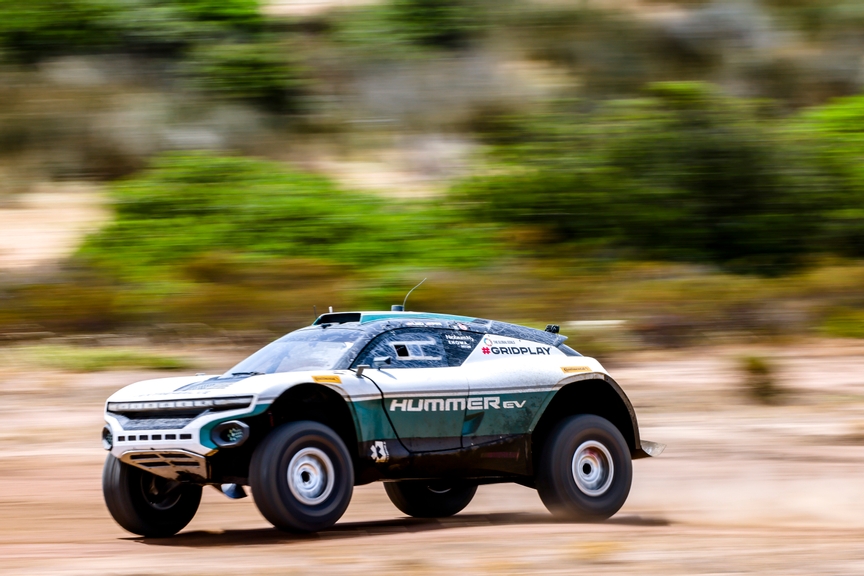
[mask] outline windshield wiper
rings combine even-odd
[[[262,375],[266,374],[263,372],[249,371],[247,372],[233,372],[232,371],[231,376],[251,376]]]

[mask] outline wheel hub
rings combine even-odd
[[[149,474],[144,474],[141,479],[141,490],[147,503],[153,508],[159,510],[167,510],[172,508],[179,500],[181,496],[180,483],[157,476]]]
[[[614,474],[614,466],[610,452],[603,444],[593,440],[584,442],[577,448],[572,461],[572,475],[579,490],[589,496],[596,497],[605,493],[611,485]]]
[[[288,465],[287,478],[289,488],[293,496],[303,504],[313,506],[324,502],[332,492],[335,482],[335,477],[333,465],[329,457],[321,449],[309,447],[298,451],[293,457]]]

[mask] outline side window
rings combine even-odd
[[[456,330],[442,330],[438,332],[442,336],[445,351],[448,359],[448,365],[452,367],[461,365],[473,351],[479,342],[481,335],[475,333]]]
[[[374,365],[374,358],[390,357],[389,368],[419,368],[442,367],[448,366],[448,362],[441,336],[438,331],[421,328],[407,328],[394,330],[380,335],[373,340],[363,351],[355,362],[354,366],[362,364]]]

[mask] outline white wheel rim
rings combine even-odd
[[[333,465],[329,457],[321,449],[309,447],[303,449],[296,453],[289,463],[287,473],[287,479],[290,491],[297,500],[306,505],[313,506],[324,502],[332,492],[335,481]]]
[[[577,448],[572,460],[572,475],[579,490],[589,496],[595,497],[603,495],[610,488],[614,475],[614,466],[610,452],[604,445],[596,441],[591,440],[583,443]]]

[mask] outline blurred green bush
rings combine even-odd
[[[739,359],[744,375],[743,388],[749,398],[763,404],[771,405],[779,403],[788,392],[776,383],[775,369],[769,361],[761,357],[755,356],[750,356]]]
[[[400,203],[369,195],[341,190],[325,177],[286,169],[282,164],[248,158],[218,156],[203,154],[170,154],[157,159],[152,168],[134,178],[118,183],[112,188],[117,220],[87,240],[78,256],[117,277],[135,281],[152,281],[155,274],[180,279],[190,263],[211,252],[234,253],[247,262],[279,258],[317,258],[348,265],[353,269],[373,269],[385,266],[467,266],[484,263],[489,257],[494,238],[482,227],[457,219],[455,211],[426,202]]]
[[[44,57],[85,52],[112,52],[121,51],[159,55],[170,54],[196,43],[217,41],[232,37],[255,35],[263,30],[264,20],[260,13],[258,0],[127,0],[123,2],[108,0],[31,0],[24,2],[13,0],[0,0],[0,46],[19,59],[32,62]]]
[[[864,338],[864,311],[846,307],[839,307],[830,311],[826,316],[819,330],[822,335],[829,336],[847,338]]]
[[[296,112],[304,76],[296,56],[275,40],[261,11],[257,0],[107,0],[0,0],[0,47],[7,59],[33,63],[51,57],[79,54],[127,54],[137,57],[158,58],[182,61],[180,78],[192,85],[219,96],[256,103],[280,112]]]
[[[555,233],[543,238],[562,246],[605,247],[633,257],[709,262],[739,271],[777,274],[802,263],[810,255],[824,253],[850,253],[850,242],[858,246],[859,220],[864,204],[860,157],[861,134],[854,116],[864,111],[858,101],[811,112],[802,119],[777,117],[768,103],[727,97],[712,86],[700,83],[664,83],[651,85],[643,99],[609,101],[595,107],[579,108],[579,103],[564,105],[549,114],[514,118],[486,119],[486,137],[497,163],[491,175],[475,177],[457,186],[452,195],[472,214],[494,221],[535,227]]]
[[[300,65],[294,61],[288,47],[273,43],[258,42],[254,43],[225,43],[199,46],[191,52],[189,63],[191,75],[195,80],[195,84],[206,91],[229,99],[240,100],[258,104],[274,112],[299,112],[302,91],[306,84],[299,73]]]
[[[188,359],[174,355],[161,354],[135,348],[121,347],[80,347],[57,344],[26,346],[13,348],[16,357],[9,362],[14,365],[16,363],[41,366],[60,370],[78,372],[93,372],[109,370],[136,369],[159,370],[181,370],[193,368],[195,364]]]
[[[357,48],[368,49],[367,57],[378,58],[398,58],[438,50],[457,50],[470,47],[480,38],[490,25],[492,18],[490,5],[484,0],[389,0],[382,3],[342,11],[333,18],[333,36],[338,42]],[[399,48],[394,52],[378,52],[386,46]],[[493,6],[498,10],[502,6]]]

